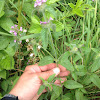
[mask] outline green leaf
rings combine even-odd
[[[47,4],[51,4],[56,2],[60,0],[48,0],[47,3]]]
[[[38,91],[38,95],[42,93],[45,88],[45,86],[43,85],[41,85]]]
[[[67,51],[64,55],[62,55],[58,63],[65,67],[67,70],[74,71],[74,68],[70,61],[68,59],[69,55]]]
[[[9,38],[5,36],[0,36],[0,50],[2,50],[6,48],[8,46],[9,42]]]
[[[14,48],[10,47],[6,47],[8,48],[4,51],[10,56],[14,56],[16,51],[15,52]]]
[[[80,90],[76,90],[75,93],[76,100],[85,100],[82,98],[84,98],[83,94]]]
[[[56,18],[56,16],[57,18],[56,13],[53,7],[49,6],[46,6],[46,8],[44,8]]]
[[[55,23],[56,27],[56,32],[58,32],[62,30],[63,28],[64,30],[64,26],[61,22],[57,21],[52,21],[54,25]]]
[[[31,18],[33,10],[33,8],[32,4],[28,3],[24,3],[23,7],[23,11],[26,13],[29,18]]]
[[[91,72],[94,72],[100,68],[100,56],[99,58],[95,60],[91,66]]]
[[[48,83],[52,82],[55,77],[55,74],[52,75],[47,79]]]
[[[1,93],[0,94],[0,99],[4,98],[3,97]]]
[[[6,70],[2,70],[1,72],[0,70],[0,78],[2,78],[6,79]]]
[[[90,77],[90,79],[100,90],[100,79],[98,75],[94,74],[93,73]]]
[[[0,16],[1,17],[6,13],[3,11],[1,11]]]
[[[19,79],[21,77],[17,76],[16,76],[13,82],[12,88],[13,88]]]
[[[5,30],[8,32],[10,32],[11,29],[12,28],[10,27],[14,25],[11,19],[7,17],[4,17],[0,18],[0,26]]]
[[[7,33],[1,32],[0,31],[0,35],[7,36],[14,36],[12,35]]]
[[[77,0],[76,7],[74,8],[76,8],[80,7],[83,2],[83,0]]]
[[[41,33],[41,37],[43,48],[46,49],[48,45],[48,36],[47,29],[42,29]]]
[[[84,86],[79,83],[73,80],[69,80],[65,82],[64,81],[64,86],[69,89],[73,89],[80,88],[84,88],[82,87]]]
[[[5,0],[0,0],[0,15],[4,7]]]
[[[50,56],[45,56],[44,58],[40,60],[39,65],[39,66],[43,66],[48,64],[53,63],[54,60],[55,59]]]
[[[91,6],[92,5],[87,4],[85,4],[81,6],[82,8],[82,10],[89,10],[89,11],[94,9],[96,9]]]
[[[74,4],[72,3],[68,3],[69,6],[74,9]]]
[[[8,70],[14,69],[14,61],[13,57],[11,57],[7,55],[0,61],[0,64],[1,68]]]
[[[60,95],[62,92],[62,87],[58,86],[53,84],[53,86],[52,84],[53,90],[57,96],[61,96]]]
[[[38,34],[34,34],[23,36],[20,38],[20,42],[22,40],[33,38],[40,37],[40,33],[36,33]]]
[[[37,24],[41,25],[40,24],[40,20],[38,16],[34,15],[31,17],[32,23]]]
[[[79,8],[78,9],[74,9],[73,12],[79,16],[82,17],[84,17],[82,10]]]
[[[42,27],[40,25],[36,24],[32,24],[29,30],[30,33],[40,33],[42,29]]]
[[[6,93],[8,86],[8,82],[5,80],[1,82],[1,87]]]
[[[51,97],[51,99],[49,100],[56,100],[57,97],[58,99],[58,95],[54,92],[52,92]]]

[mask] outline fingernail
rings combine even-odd
[[[53,71],[57,76],[60,72],[60,69],[58,68],[54,68]]]

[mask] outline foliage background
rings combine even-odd
[[[99,100],[100,96],[100,5],[99,0],[47,0],[47,2],[38,8],[34,6],[35,0],[0,0],[0,57],[0,98],[11,90],[21,74],[27,65],[34,64],[39,62],[39,65],[44,65],[55,62],[57,65],[61,64],[71,72],[70,76],[67,77],[67,81],[60,87],[53,84],[54,79],[55,80],[54,76],[52,76],[46,82],[50,83],[50,86],[46,84],[42,86],[48,87],[49,89],[52,84],[53,90],[48,90],[48,93],[41,95],[40,100],[44,99],[47,100],[49,99],[52,100]],[[16,25],[14,24],[18,25],[18,28],[23,27],[23,30],[27,28],[27,32],[18,32],[18,36],[16,37],[10,32],[12,26]],[[44,22],[48,21],[51,16],[54,19],[48,24],[40,24],[40,21]],[[14,39],[17,38],[17,42],[15,44]],[[26,39],[29,39],[29,42],[26,42]],[[19,43],[20,40],[23,43]],[[40,92],[43,90],[41,88]],[[31,56],[29,55],[34,54]]]

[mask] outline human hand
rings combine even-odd
[[[50,64],[43,66],[38,66],[38,64],[32,65],[26,67],[24,73],[22,75],[19,79],[17,83],[12,90],[11,90],[9,94],[11,94],[17,96],[18,96],[19,100],[37,100],[40,95],[37,95],[37,93],[39,89],[42,84],[42,82],[40,78],[38,77],[41,77],[46,80],[50,77],[48,76],[54,75],[52,74],[57,74],[54,76],[60,75],[61,79],[63,80],[65,80],[61,82],[63,83],[66,79],[67,78],[63,76],[68,76],[70,72],[65,69],[67,68],[62,67],[64,66],[58,65],[58,66],[57,68],[55,63],[52,63]],[[56,84],[60,85],[60,81],[58,80],[56,80],[55,83]]]

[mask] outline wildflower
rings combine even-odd
[[[20,31],[22,31],[22,27],[20,27]]]
[[[17,36],[17,33],[16,32],[12,33],[16,36]]]
[[[26,28],[25,30],[24,28],[23,32],[27,32]]]
[[[43,2],[44,3],[48,0],[36,0],[35,5],[34,3],[34,7],[41,6]]]
[[[26,39],[26,42],[29,42],[29,39]]]
[[[44,22],[40,21],[40,24],[47,24],[52,20],[54,19],[50,17],[50,19],[46,22]]]
[[[15,27],[19,26],[15,24]]]
[[[12,30],[14,27],[15,26],[11,26]]]
[[[41,49],[41,45],[39,45],[38,47],[39,51]]]
[[[32,53],[31,52],[30,57],[33,57],[34,54]]]
[[[13,41],[16,43],[16,40]]]

